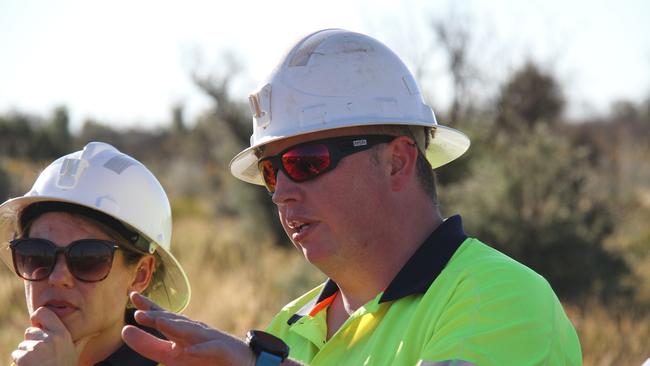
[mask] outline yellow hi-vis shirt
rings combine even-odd
[[[437,366],[468,365],[582,365],[582,359],[579,341],[575,330],[547,281],[532,270],[494,249],[464,234],[460,216],[454,216],[444,221],[418,249],[383,292],[354,312],[333,336],[327,341],[326,309],[339,291],[336,284],[331,279],[287,305],[275,316],[267,330],[281,338],[290,346],[290,358],[312,365],[433,365]]]

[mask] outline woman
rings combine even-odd
[[[23,196],[8,200],[0,206],[0,258],[24,280],[26,298],[31,324],[25,331],[25,338],[11,354],[16,365],[156,365],[123,344],[120,331],[127,324],[137,325],[133,320],[134,310],[128,308],[128,294],[133,291],[144,293],[166,309],[177,312],[183,311],[189,301],[190,289],[185,273],[170,251],[171,227],[171,212],[168,199],[162,187],[150,171],[142,164],[105,143],[92,142],[79,151],[57,159],[40,174],[31,190]]]

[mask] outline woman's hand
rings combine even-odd
[[[77,365],[81,352],[89,340],[96,335],[91,335],[74,342],[70,334],[65,326],[54,312],[45,307],[40,307],[30,315],[32,325],[26,329],[24,339],[11,354],[12,358],[17,366],[62,366]]]

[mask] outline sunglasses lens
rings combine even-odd
[[[65,249],[67,267],[74,277],[80,280],[89,282],[102,281],[110,271],[112,264],[114,250],[113,243],[90,239],[76,241]],[[16,272],[22,278],[33,281],[39,281],[48,278],[55,266],[58,254],[62,249],[49,241],[36,238],[27,238],[12,242],[13,259]]]
[[[16,271],[20,277],[29,280],[41,280],[45,278],[50,274],[56,259],[55,249],[47,242],[42,242],[38,240],[32,240],[28,239],[19,242],[14,248],[13,252],[14,258],[14,264]]]
[[[274,192],[276,184],[276,171],[273,167],[271,160],[263,160],[259,162],[258,167],[262,174],[263,179],[269,192]]]
[[[330,165],[331,161],[330,153],[326,145],[322,144],[315,144],[298,147],[283,154],[281,159],[284,169],[292,180],[299,182],[305,181],[313,178],[326,171]]]
[[[67,260],[69,268],[75,277],[83,281],[93,282],[102,280],[106,278],[112,266],[113,256],[114,251],[112,245],[98,240],[82,240],[74,243],[69,249]]]

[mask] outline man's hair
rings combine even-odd
[[[416,168],[417,178],[422,188],[435,204],[437,204],[436,180],[435,173],[425,155],[424,150],[428,147],[430,140],[430,128],[405,125],[376,125],[368,127],[370,132],[380,134],[387,134],[397,136],[406,136],[417,142],[416,136],[412,133],[420,133],[424,134],[424,139],[419,135],[419,141],[424,141],[424,146],[418,146],[418,154],[416,162]]]

